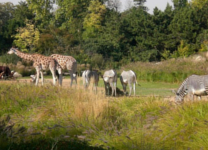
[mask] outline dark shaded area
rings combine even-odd
[[[32,141],[28,143],[10,144],[12,145],[4,146],[5,147],[0,146],[0,149],[3,150],[9,150],[7,149],[14,150],[49,150],[53,149],[62,150],[104,150],[101,148],[97,147],[93,147],[89,146],[86,142],[72,141],[59,141],[56,145],[56,142],[55,141],[47,140],[35,140],[37,141]]]
[[[77,137],[73,137],[73,138],[69,136],[63,137],[53,137],[49,138],[39,137],[35,137],[41,134],[39,133],[35,133],[28,135],[26,127],[20,126],[19,127],[14,129],[15,122],[13,124],[9,115],[0,121],[0,150],[6,150],[10,149],[11,150],[53,150],[51,149],[61,150],[103,150],[102,148],[89,146],[86,141],[77,139]],[[25,143],[24,140],[29,140]]]
[[[117,96],[124,96],[125,95],[123,91],[124,90],[122,90],[117,87],[116,88],[116,92]],[[105,90],[106,96],[111,96],[112,90],[112,88],[111,87],[107,87],[109,88],[109,95],[107,90],[106,92],[106,88]],[[127,93],[128,95],[128,92]],[[114,95],[115,97],[115,94]]]
[[[11,77],[13,77],[13,73],[12,75],[10,68],[7,66],[0,66],[0,74],[2,75],[3,79],[13,78]]]

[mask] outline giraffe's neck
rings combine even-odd
[[[15,50],[15,54],[19,57],[26,60],[34,61],[34,56],[31,54],[27,54],[20,51],[16,49]]]

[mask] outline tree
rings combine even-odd
[[[195,43],[196,41],[197,34],[198,34],[200,30],[198,21],[198,17],[196,12],[197,11],[193,9],[188,5],[182,9],[178,10],[175,14],[171,23],[169,27],[169,29],[172,33],[170,35],[172,38],[176,46],[180,44],[180,41],[184,40],[188,42],[186,43]]]
[[[56,3],[58,6],[58,8],[56,12],[55,13],[56,21],[56,25],[61,28],[63,29],[67,29],[69,34],[70,33],[73,34],[74,38],[78,40],[77,41],[81,42],[82,40],[83,21],[87,13],[87,10],[89,6],[91,0],[57,0]]]
[[[55,1],[53,0],[26,0],[28,4],[30,10],[31,9],[35,15],[35,20],[39,22],[38,23],[42,26],[41,27],[45,28],[45,26],[49,25],[51,14],[52,16],[51,11],[53,7],[53,5]]]
[[[92,56],[97,53],[102,55],[105,60],[112,58],[114,61],[118,61],[122,58],[122,54],[120,46],[120,41],[121,37],[120,32],[120,26],[121,22],[120,18],[120,14],[114,10],[107,10],[105,14],[105,20],[101,30],[95,37],[86,39],[83,44],[83,49],[85,49],[85,52],[90,56]]]
[[[133,0],[136,7],[137,6],[141,6],[147,1],[145,0]]]
[[[2,31],[2,27],[6,24],[8,20],[12,19],[14,16],[13,16],[15,8],[15,7],[12,3],[8,2],[9,3],[0,3],[0,34]]]
[[[121,7],[121,3],[120,0],[108,0],[107,3],[107,7],[110,9],[114,9],[115,11],[119,11]]]
[[[144,6],[144,2],[145,4],[146,0],[133,0],[135,6],[138,7],[142,8],[143,10],[147,10],[147,8],[148,7]]]
[[[169,50],[174,51],[176,48],[175,43],[171,36],[170,37],[171,31],[170,32],[169,27],[174,16],[174,12],[171,5],[167,4],[166,8],[165,8],[164,12],[163,12],[156,7],[153,12],[152,21],[153,19],[154,24],[153,31],[154,29],[153,39],[155,42],[155,48],[159,50],[161,54],[163,51],[165,51]]]
[[[51,55],[49,54],[54,53],[65,54],[72,55],[72,52],[69,50],[76,44],[73,44],[77,41],[75,41],[72,34],[68,33],[66,29],[60,29],[56,27],[51,25],[47,30],[43,30],[41,34],[40,33],[40,38],[37,46],[38,52],[43,53],[47,55]]]
[[[106,9],[105,5],[104,5],[97,0],[92,0],[88,8],[88,12],[89,12],[84,19],[83,26],[83,27],[85,30],[83,33],[83,38],[86,39],[91,37],[95,37],[96,33],[99,31],[101,31],[102,22],[104,18],[104,16]]]
[[[22,51],[28,51],[27,47],[28,49],[29,47],[29,51],[35,51],[36,49],[37,44],[38,44],[40,33],[38,29],[36,28],[35,27],[33,23],[32,25],[32,22],[28,20],[26,20],[26,25],[25,27],[21,27],[17,29],[17,31],[18,33],[13,36],[15,38],[14,43],[14,44],[20,48],[21,48]]]
[[[183,40],[181,42],[180,40],[180,45],[178,47],[178,52],[179,56],[186,57],[194,53],[193,49],[192,49],[190,44],[189,44]]]
[[[128,56],[131,60],[132,61],[145,60],[147,57],[145,59],[141,58],[149,53],[153,53],[156,54],[155,51],[155,47],[157,44],[153,38],[154,36],[154,28],[155,26],[150,14],[143,10],[143,8],[137,7],[139,8],[134,7],[124,13],[123,12],[121,23],[120,31],[122,35],[121,43],[121,48],[124,56]]]
[[[172,0],[172,1],[174,5],[174,7],[176,10],[181,8],[186,7],[187,3],[188,5],[188,0]]]
[[[208,0],[191,0],[191,4],[195,7],[198,7],[200,9],[204,7],[207,7],[208,1]]]

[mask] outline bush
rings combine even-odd
[[[0,56],[0,62],[2,63],[9,64],[10,63],[17,64],[17,63],[20,59],[18,56],[14,55],[13,55],[4,54]]]

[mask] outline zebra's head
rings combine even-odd
[[[175,102],[179,102],[183,101],[183,97],[178,93],[176,93],[175,100]]]

